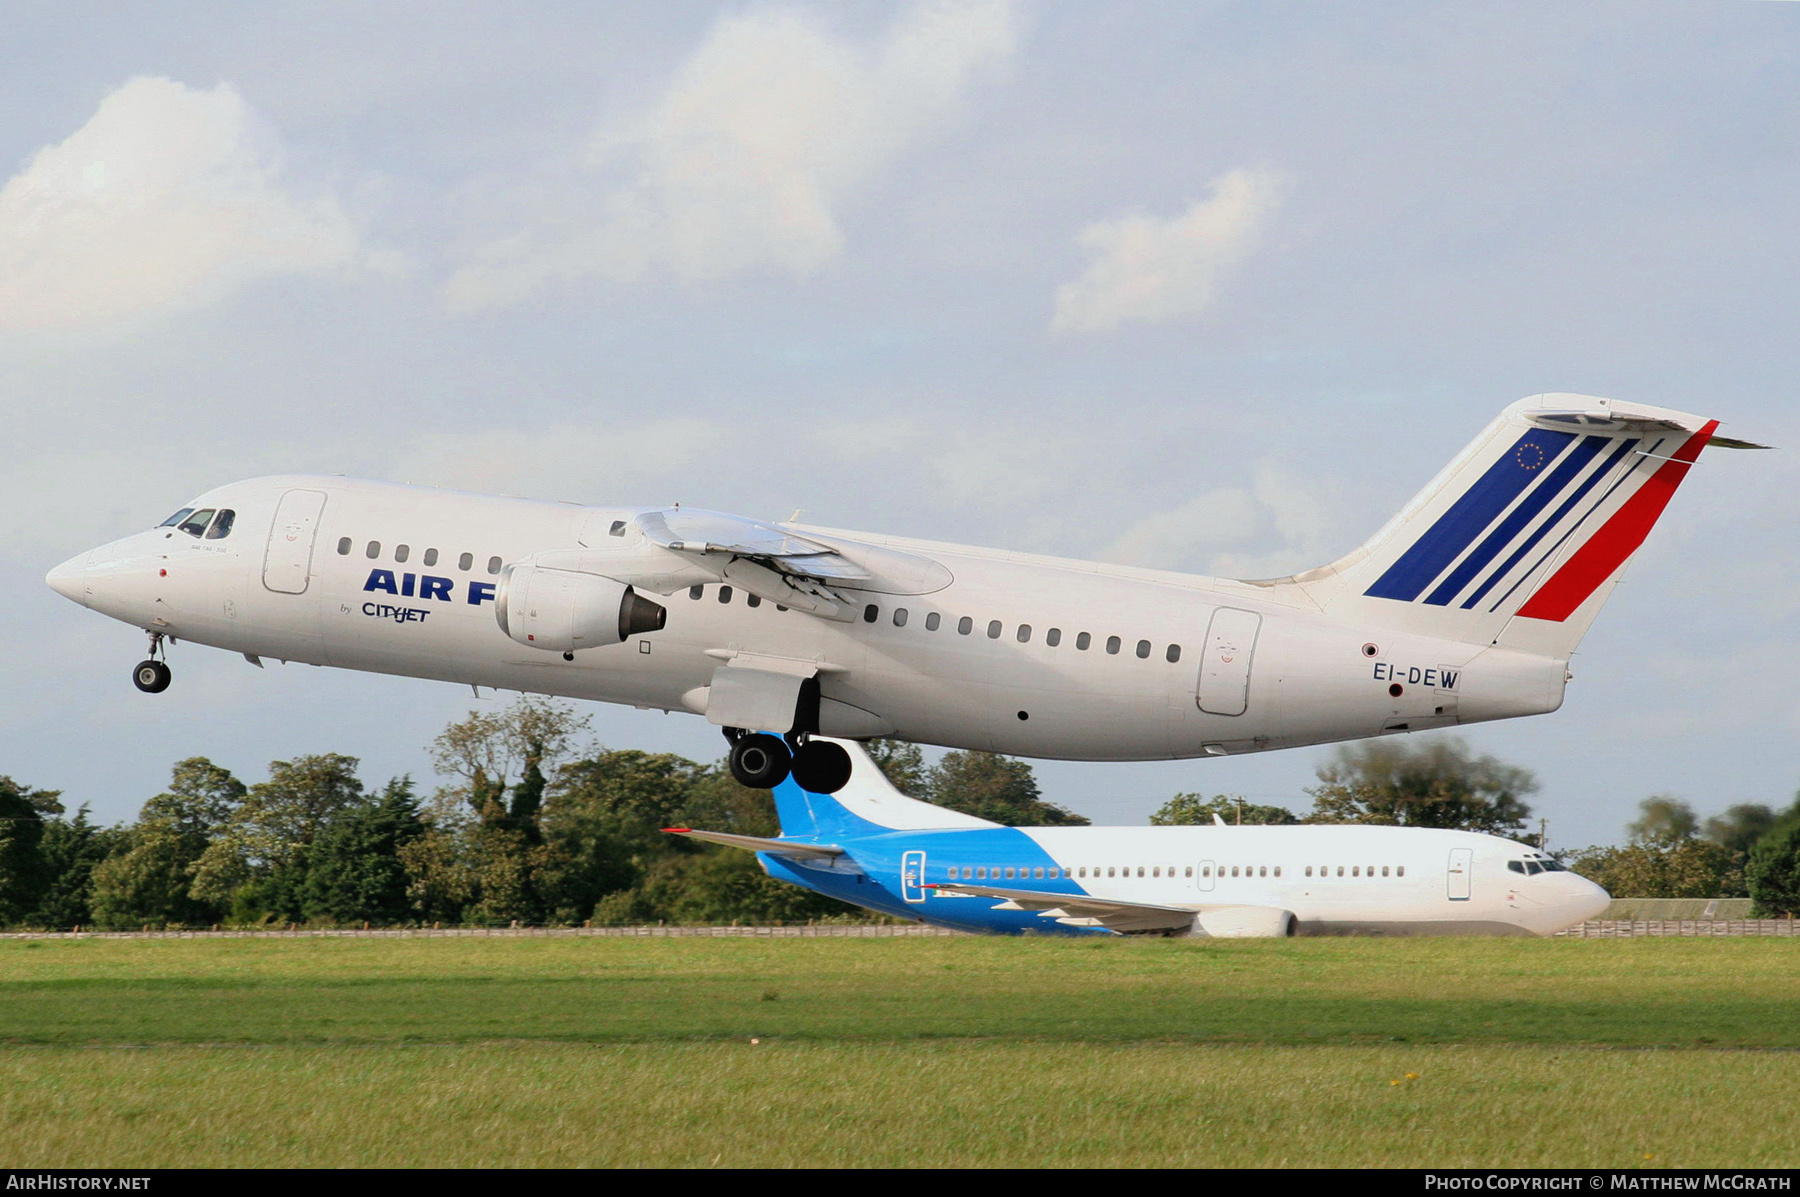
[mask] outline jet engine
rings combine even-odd
[[[503,570],[494,600],[497,623],[510,638],[523,645],[548,651],[566,652],[621,643],[630,636],[663,629],[666,619],[666,608],[637,594],[631,586],[608,577],[519,563]]]
[[[1297,929],[1295,916],[1287,910],[1266,907],[1232,906],[1205,911],[1197,917],[1194,929],[1196,933],[1215,938],[1252,938],[1293,936]]]

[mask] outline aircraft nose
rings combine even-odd
[[[91,550],[58,565],[46,573],[45,582],[56,592],[73,601],[87,605],[87,582],[89,561],[92,555]]]
[[[1574,873],[1563,873],[1561,877],[1562,887],[1566,891],[1565,908],[1571,916],[1574,923],[1600,918],[1611,904],[1610,894],[1593,881]]]

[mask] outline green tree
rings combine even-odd
[[[921,801],[932,802],[930,771],[925,764],[922,751],[917,744],[895,739],[878,739],[867,742],[864,747],[870,757],[892,785],[903,794]]]
[[[1745,869],[1746,889],[1762,917],[1800,917],[1800,797],[1794,805],[1779,817],[1772,828],[1764,834],[1750,851]]]
[[[119,850],[93,867],[90,903],[94,924],[111,929],[133,929],[141,925],[197,925],[217,921],[221,905],[192,896],[196,868],[212,837],[235,813],[247,790],[229,771],[199,756],[175,764],[169,789],[145,802],[136,824],[125,832]]]
[[[1721,814],[1709,817],[1704,826],[1704,835],[1710,840],[1747,858],[1754,846],[1775,826],[1778,817],[1775,811],[1767,805],[1755,804],[1739,804],[1731,807]]]
[[[343,923],[365,921],[387,924],[407,922],[414,912],[409,898],[407,873],[400,851],[425,832],[410,778],[393,779],[373,802],[337,817],[311,844],[302,895],[302,911],[309,920]]]
[[[1619,847],[1592,847],[1568,855],[1567,867],[1595,882],[1616,898],[1709,898],[1730,895],[1732,861],[1730,852],[1719,845],[1690,835],[1672,842],[1654,843],[1638,842]]]
[[[1042,799],[1030,765],[1018,759],[980,751],[948,752],[929,773],[929,792],[935,804],[1010,826],[1088,826],[1089,819]]]
[[[93,872],[98,865],[127,846],[130,837],[127,828],[98,826],[89,820],[87,805],[81,806],[72,819],[57,818],[46,821],[41,849],[50,880],[37,910],[26,920],[33,925],[59,929],[94,925],[92,906]]]
[[[0,925],[16,924],[37,909],[51,886],[52,875],[42,849],[45,830],[43,814],[62,812],[57,792],[36,790],[21,786],[10,777],[0,776]]]
[[[1699,820],[1687,802],[1672,795],[1655,795],[1640,802],[1640,817],[1627,826],[1627,834],[1633,842],[1645,844],[1676,844],[1695,836],[1699,828]]]
[[[1216,815],[1229,825],[1284,825],[1300,822],[1293,812],[1284,807],[1251,803],[1239,797],[1217,794],[1208,800],[1193,792],[1175,795],[1149,818],[1152,825],[1212,825]]]
[[[308,849],[336,818],[365,804],[362,784],[356,776],[358,758],[332,753],[296,757],[293,761],[272,761],[268,780],[251,787],[201,855],[195,867],[191,894],[197,900],[228,907],[235,921],[253,922],[274,918],[293,920],[301,919]]]
[[[1453,737],[1436,737],[1413,742],[1385,739],[1343,746],[1317,772],[1321,784],[1306,791],[1315,801],[1305,823],[1354,823],[1463,829],[1499,835],[1522,831],[1531,809],[1521,798],[1539,788],[1530,770],[1504,763],[1489,755],[1475,755],[1465,742]]]

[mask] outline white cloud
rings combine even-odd
[[[1157,568],[1202,570],[1214,576],[1247,578],[1277,576],[1324,563],[1331,557],[1330,544],[1334,529],[1330,505],[1314,486],[1302,484],[1267,462],[1258,464],[1250,487],[1218,487],[1167,511],[1150,514],[1130,526],[1101,553],[1102,560]]]
[[[0,329],[63,328],[100,324],[158,310],[201,305],[256,276],[284,273],[318,274],[337,270],[352,261],[358,238],[331,198],[303,201],[287,193],[280,184],[278,147],[229,83],[202,91],[165,78],[138,77],[107,96],[91,119],[67,140],[41,149],[0,190]]]
[[[1052,328],[1057,331],[1089,332],[1110,330],[1131,321],[1155,322],[1199,315],[1211,305],[1219,282],[1257,243],[1268,219],[1281,200],[1281,178],[1268,170],[1241,168],[1214,181],[1212,198],[1195,203],[1179,216],[1167,220],[1139,214],[1089,225],[1079,236],[1080,243],[1096,255],[1082,278],[1057,288]]]
[[[500,429],[432,435],[407,448],[379,469],[384,476],[419,483],[545,499],[565,499],[576,502],[653,503],[680,501],[682,482],[692,482],[695,470],[705,462],[729,455],[735,445],[732,430],[716,421],[680,418],[650,423],[623,421],[615,425],[571,424],[531,431]]]
[[[550,167],[544,180],[516,187],[506,202],[526,210],[511,217],[511,232],[484,241],[446,285],[445,300],[452,309],[468,310],[514,304],[557,282],[594,277],[629,280],[657,271],[696,281],[763,267],[805,275],[837,257],[843,246],[837,211],[845,196],[951,117],[973,72],[1012,53],[1014,24],[1009,0],[938,0],[908,8],[876,46],[867,49],[833,35],[804,13],[772,7],[720,19],[650,113],[627,127],[602,130],[582,156]]]

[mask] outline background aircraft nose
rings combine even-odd
[[[45,582],[58,593],[71,600],[86,605],[86,579],[88,562],[92,551],[78,555],[48,571]]]

